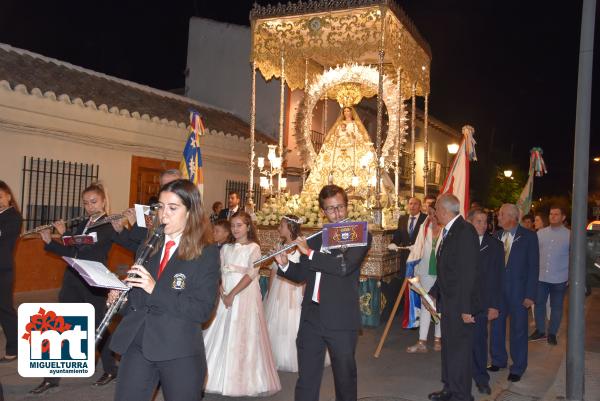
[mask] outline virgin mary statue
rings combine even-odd
[[[354,109],[350,107],[344,107],[342,112],[326,135],[322,146],[314,162],[302,192],[317,194],[324,185],[333,184],[340,186],[356,196],[366,197],[368,193],[368,185],[375,186],[376,165],[375,150],[367,132]]]

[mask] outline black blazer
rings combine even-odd
[[[302,303],[301,322],[310,318],[305,307],[313,303],[312,296],[317,272],[321,272],[319,314],[323,325],[329,329],[338,330],[356,330],[360,329],[359,286],[360,267],[370,247],[372,238],[369,232],[367,246],[348,248],[343,254],[339,249],[332,250],[330,254],[320,252],[322,242],[321,235],[308,240],[309,247],[314,250],[312,261],[307,256],[302,255],[299,263],[290,262],[286,273],[279,269],[277,274],[298,283],[307,282]]]
[[[479,239],[474,227],[459,216],[454,222],[438,250],[437,261],[437,279],[429,293],[437,299],[440,312],[453,315],[465,313],[474,315],[480,310],[479,301],[479,291],[476,285],[477,277],[477,267],[479,252]]]
[[[21,216],[13,206],[0,213],[0,271],[12,271],[14,263],[14,251],[21,229],[21,224],[22,220]]]
[[[97,242],[91,245],[65,246],[60,242],[52,241],[44,246],[45,250],[60,256],[64,256],[88,260],[97,261],[106,265],[109,251],[117,234],[110,223],[108,223],[92,229],[85,233],[88,234],[95,232],[97,233]],[[77,235],[82,234],[88,220],[81,222],[73,231],[67,230],[64,235]]]
[[[131,251],[135,253],[141,244],[145,242],[148,234],[148,229],[143,227],[139,227],[136,223],[129,229],[123,229],[115,238],[115,243],[116,243]]]
[[[208,320],[215,304],[220,273],[220,260],[218,247],[214,244],[205,247],[200,257],[188,261],[179,259],[173,254],[153,289],[152,295],[141,289],[133,288],[129,294],[128,301],[122,311],[124,318],[111,338],[110,349],[122,355],[128,350],[139,331],[143,329],[142,340],[142,351],[146,359],[153,361],[162,361],[195,355],[205,355],[204,344],[202,333],[202,323]],[[156,252],[146,264],[148,270],[156,280],[161,252]]]
[[[412,235],[409,235],[408,230],[409,215],[403,215],[399,217],[397,230],[393,234],[392,242],[399,246],[406,246],[413,245],[415,241],[419,231],[420,226],[426,220],[427,215],[420,212],[416,220]]]
[[[223,219],[227,220],[230,208],[224,208],[219,212],[218,219]],[[238,205],[238,207],[236,211],[237,212],[241,210],[243,210],[242,209],[241,205]]]
[[[487,312],[488,308],[500,309],[503,291],[504,271],[504,250],[501,242],[486,232],[483,237],[479,250],[479,255],[477,268],[478,272],[478,280],[480,307],[480,312]]]

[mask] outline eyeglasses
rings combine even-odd
[[[330,206],[323,209],[327,214],[331,214],[335,212],[333,211],[341,212],[345,210],[347,206],[345,204],[341,204],[341,205],[334,206]]]

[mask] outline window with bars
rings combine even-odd
[[[84,211],[81,199],[81,191],[93,182],[98,180],[99,165],[71,162],[43,158],[37,158],[25,156],[23,160],[23,170],[21,192],[21,204],[23,212],[24,226],[26,230],[58,220],[63,219],[67,220],[82,215]]]
[[[237,192],[240,196],[240,205],[244,205],[246,202],[246,197],[248,189],[248,181],[240,181],[226,180],[225,196],[225,200],[224,204],[227,208],[227,203],[228,197],[231,192]],[[258,183],[254,183],[254,190],[253,199],[255,206],[256,211],[260,210],[261,205],[262,193],[262,189]]]

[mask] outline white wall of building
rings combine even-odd
[[[201,18],[191,18],[189,25],[186,86],[185,95],[209,105],[228,111],[249,123],[251,96],[251,70],[250,57],[251,35],[249,27],[223,23]],[[257,72],[256,89],[256,125],[257,129],[276,138],[278,130],[280,95],[280,85],[278,80],[265,81],[261,74]]]
[[[31,91],[20,85],[13,89],[4,80],[0,85],[0,179],[6,181],[20,202],[23,173],[23,157],[28,156],[99,165],[99,178],[108,188],[113,213],[129,208],[129,199],[132,155],[179,161],[189,133],[183,124],[144,117],[114,108],[97,108],[62,96],[57,100],[54,95],[45,96],[35,90]],[[223,200],[226,180],[248,181],[248,159],[249,143],[247,139],[211,131],[201,138],[205,180],[204,203],[209,206],[216,200]],[[266,153],[266,144],[257,143],[257,152]]]

